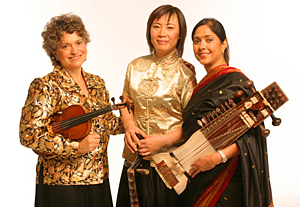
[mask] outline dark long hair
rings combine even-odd
[[[227,39],[225,30],[222,24],[217,20],[213,18],[204,18],[204,19],[197,23],[192,32],[192,40],[193,40],[195,32],[196,32],[197,28],[203,25],[205,25],[209,26],[212,31],[216,34],[222,43]],[[229,53],[229,45],[228,43],[227,47],[224,52],[224,57],[225,61],[229,66],[229,58],[230,60]]]
[[[154,20],[161,18],[163,15],[168,14],[168,21],[175,14],[176,14],[178,19],[180,30],[180,38],[177,43],[176,47],[177,51],[179,57],[182,57],[187,30],[186,21],[184,16],[180,9],[171,5],[162,5],[154,10],[150,15],[147,24],[147,29],[146,34],[147,42],[151,53],[155,49],[151,41],[151,26]]]

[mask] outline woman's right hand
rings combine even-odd
[[[124,140],[126,148],[132,153],[134,153],[139,149],[137,149],[138,147],[136,146],[140,145],[140,141],[136,134],[138,134],[142,135],[145,139],[146,135],[142,130],[137,127],[136,127],[134,123],[131,123],[130,125],[129,123],[125,129],[125,135]]]
[[[100,142],[100,135],[96,133],[87,136],[79,141],[78,152],[79,155],[81,155],[92,151],[96,149],[98,146]]]

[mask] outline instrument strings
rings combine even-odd
[[[171,170],[176,170],[182,168],[182,166],[185,162],[186,159],[187,161],[189,157],[195,158],[196,156],[205,150],[210,146],[210,141],[208,140],[198,146],[187,154],[186,155],[179,159],[175,162],[168,168],[160,172],[163,174],[168,171]]]
[[[238,110],[236,110],[236,107],[232,107],[221,115],[209,123],[201,129],[200,129],[204,136],[208,139],[204,142],[199,146],[198,146],[188,154],[184,157],[184,155],[180,160],[180,162],[184,163],[184,160],[188,158],[190,156],[194,157],[196,156],[205,150],[211,145],[216,149],[223,144],[226,140],[225,140],[217,145],[213,145],[212,142],[218,141],[218,139],[225,135],[221,134],[217,136],[212,138],[212,134],[216,131],[222,126],[228,122],[223,123],[225,119],[226,120],[230,115],[231,119],[230,117],[231,120],[239,116],[241,112]]]
[[[211,127],[215,127],[217,128],[219,126],[218,123],[222,122],[225,118],[229,116],[236,117],[240,115],[240,111],[238,110],[234,110],[237,108],[233,107],[231,108],[216,119],[211,122],[199,130],[207,137],[206,141],[205,141],[199,145],[196,143],[191,143],[192,149],[193,150],[189,150],[187,154],[185,154],[175,162],[168,168],[162,171],[162,173],[164,173],[169,170],[174,170],[182,168],[183,165],[188,162],[191,162],[190,159],[195,159],[191,161],[193,162],[199,158],[197,155],[201,154],[204,151],[211,145],[216,149],[220,146],[225,142],[228,140],[225,140],[217,145],[217,146],[212,145],[211,143],[215,141],[216,141],[223,136],[225,135],[223,134],[222,134],[213,138],[209,138],[215,130],[207,130],[213,128]],[[246,128],[243,130],[247,130],[247,126]]]
[[[108,112],[112,110],[111,106],[105,108],[91,112],[76,116],[76,117],[69,118],[69,119],[58,122],[53,122],[55,123],[51,124],[52,128],[53,133],[54,132],[72,127],[87,121],[94,117],[95,117]]]
[[[180,159],[179,159],[175,162],[168,168],[164,170],[161,171],[162,174],[170,170],[174,170],[181,169],[183,165],[184,165],[186,161],[184,160],[188,160],[192,158],[194,158],[195,159],[191,161],[193,162],[198,159],[197,155],[198,155],[207,149],[211,144],[211,142],[212,142],[222,137],[223,135],[223,134],[213,138],[215,139],[208,140],[204,142],[200,145],[198,146],[185,156],[184,156]],[[249,129],[248,128],[246,125],[243,126],[238,129],[240,130],[239,133],[242,134]],[[228,140],[224,140],[224,141],[219,143],[216,147],[215,145],[214,148],[217,148],[227,141]],[[233,130],[232,133],[234,132]]]

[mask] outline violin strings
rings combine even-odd
[[[67,129],[73,126],[75,126],[79,124],[87,121],[94,117],[95,117],[108,112],[112,110],[111,106],[107,107],[102,109],[87,113],[75,117],[69,118],[69,119],[58,122],[54,122],[51,126],[52,126],[52,131],[55,132],[63,129]]]

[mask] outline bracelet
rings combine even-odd
[[[227,157],[221,150],[217,150],[218,154],[219,153],[221,157],[221,162],[224,163],[227,161]]]
[[[172,144],[172,137],[169,133],[170,147]]]

